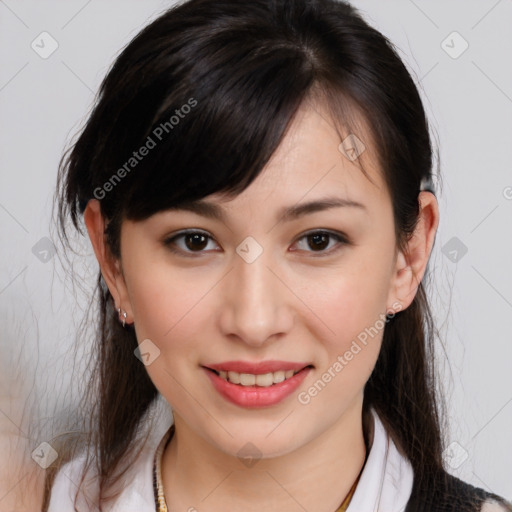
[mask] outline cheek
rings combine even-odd
[[[319,315],[314,330],[325,333],[321,340],[322,346],[317,359],[318,365],[315,378],[310,381],[307,388],[297,397],[300,404],[306,405],[321,414],[327,424],[331,421],[335,421],[340,411],[348,408],[355,398],[360,396],[374,368],[380,352],[385,321],[380,314],[385,310],[385,294],[380,292],[373,279],[358,276],[338,280],[338,287],[332,283],[328,293],[324,292],[309,296],[311,307]]]
[[[197,365],[197,349],[205,332],[204,323],[208,317],[208,301],[204,297],[213,286],[208,282],[212,279],[185,279],[184,274],[161,265],[149,265],[144,272],[136,272],[136,266],[132,265],[131,272],[126,271],[131,304],[135,319],[135,330],[140,349],[151,352],[151,363],[145,366],[149,376],[157,388],[169,402],[175,404],[177,398],[183,394],[180,384],[187,381],[187,372],[193,371]]]
[[[357,259],[346,260],[346,264],[337,271],[329,270],[329,276],[326,274],[319,279],[311,279],[309,286],[303,288],[306,297],[304,301],[315,314],[316,327],[311,328],[318,334],[322,332],[323,356],[318,359],[322,367],[322,372],[330,372],[324,378],[338,381],[341,386],[350,388],[363,386],[369,377],[378,357],[385,325],[386,302],[389,288],[389,276],[385,262],[377,264],[371,250],[367,257],[359,253]],[[336,378],[332,379],[334,373]]]
[[[160,262],[155,262],[147,266],[143,273],[138,270],[137,263],[135,260],[131,266],[128,280],[130,300],[134,315],[138,339],[150,338],[163,348],[180,333],[179,338],[187,338],[187,332],[194,327],[195,322],[191,322],[191,318],[197,319],[201,309],[201,301],[213,287],[215,282],[212,276],[198,272],[191,273],[178,269],[173,269],[171,265]]]
[[[162,276],[149,274],[143,279],[133,280],[133,308],[136,320],[135,325],[137,339],[142,353],[144,343],[152,342],[148,345],[158,355],[145,369],[157,389],[178,414],[187,409],[188,394],[183,392],[184,388],[195,394],[190,387],[190,375],[197,371],[197,347],[205,330],[202,326],[202,317],[205,312],[200,298],[204,291],[193,286],[186,286],[175,276]]]
[[[340,269],[339,273],[331,271],[325,279],[311,279],[310,283],[303,288],[305,304],[316,313],[333,345],[341,345],[365,329],[375,325],[381,314],[386,311],[386,303],[389,287],[389,276],[385,274],[384,269],[379,267],[366,268],[362,264],[349,272]]]

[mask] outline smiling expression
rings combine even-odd
[[[281,455],[312,440],[340,421],[346,411],[362,402],[362,391],[378,358],[383,332],[374,336],[308,405],[301,404],[296,397],[314,384],[352,345],[362,331],[375,325],[396,301],[393,284],[396,273],[396,249],[392,202],[369,148],[362,156],[373,183],[339,150],[340,136],[314,109],[303,107],[266,167],[251,185],[233,199],[216,193],[183,208],[162,211],[141,222],[123,221],[121,236],[122,269],[127,299],[123,304],[135,326],[138,341],[149,339],[161,353],[146,369],[152,381],[173,408],[177,428],[181,424],[226,453],[236,454],[248,438],[267,456]],[[312,364],[296,388],[274,403],[253,408],[229,401],[212,381],[213,374],[203,367],[231,361],[254,363],[268,360]],[[361,132],[358,137],[368,143],[368,138]]]

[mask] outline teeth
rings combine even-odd
[[[234,384],[238,384],[244,386],[251,386],[270,387],[271,385],[279,383],[290,378],[299,371],[287,370],[289,371],[280,371],[258,375],[244,373],[240,373],[232,371],[227,372],[222,370],[218,372],[220,377]]]

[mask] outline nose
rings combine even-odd
[[[234,267],[225,278],[227,281],[224,285],[223,301],[220,305],[222,312],[221,317],[221,328],[224,335],[231,338],[235,337],[252,346],[257,347],[290,331],[293,324],[293,295],[286,285],[276,266],[267,255],[267,250],[263,252],[254,262],[249,263],[236,254],[234,260]]]

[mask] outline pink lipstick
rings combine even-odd
[[[204,365],[203,368],[210,379],[214,387],[225,399],[239,406],[249,408],[257,408],[270,406],[279,403],[295,391],[304,380],[313,367],[312,363],[298,363],[282,361],[265,361],[254,363],[243,361],[229,361],[222,363]]]

